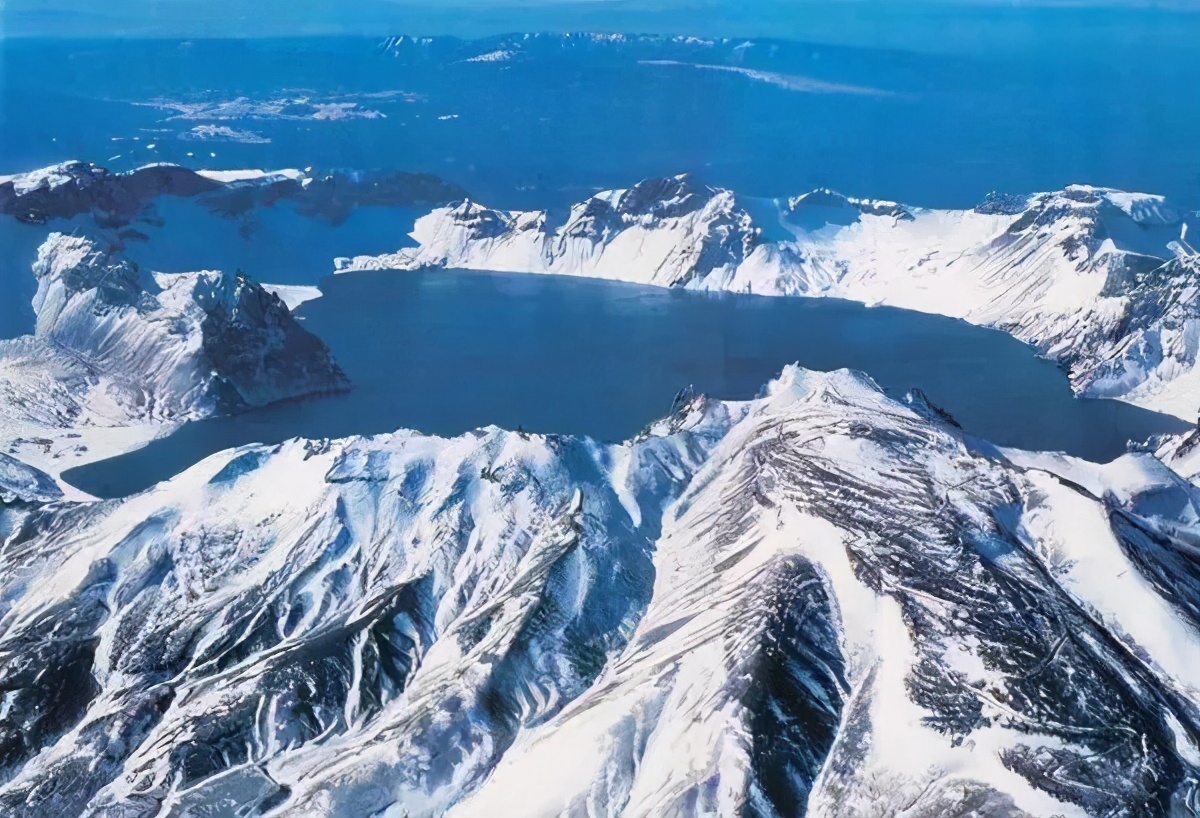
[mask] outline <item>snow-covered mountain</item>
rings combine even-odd
[[[449,36],[418,36],[403,34],[387,37],[376,46],[377,52],[403,62],[437,61],[447,63],[455,61],[489,63],[552,58],[556,56],[585,54],[593,58],[670,57],[742,62],[748,50],[757,49],[764,58],[776,57],[779,51],[795,44],[766,40],[756,41],[732,38],[706,38],[682,35],[665,35],[575,31],[571,32],[527,32],[494,36],[475,40],[465,40]]]
[[[311,393],[345,389],[350,384],[322,341],[300,327],[282,301],[242,275],[213,272],[162,274],[148,272],[88,238],[53,233],[40,248],[33,272],[39,282],[34,304],[37,321],[35,335],[0,342],[0,414],[4,421],[3,446],[11,446],[22,440],[89,427],[117,427],[178,421],[237,411]]]
[[[683,175],[596,194],[557,219],[545,211],[499,212],[470,201],[436,210],[417,221],[412,234],[420,246],[381,256],[338,259],[339,270],[436,266],[591,276],[652,284],[775,295],[831,296],[943,314],[1008,331],[1068,368],[1074,388],[1081,396],[1118,398],[1192,420],[1200,406],[1200,257],[1187,241],[1187,230],[1200,226],[1197,214],[1179,211],[1159,197],[1081,186],[1025,197],[996,195],[970,211],[933,210],[845,197],[825,189],[779,202],[738,198],[732,191],[705,187]]]
[[[1002,450],[974,438],[917,393],[893,401],[863,375],[788,369],[755,400],[735,403],[682,395],[671,414],[623,445],[486,428],[451,439],[409,433],[245,447],[212,456],[145,493],[114,501],[87,500],[55,481],[57,451],[75,445],[116,452],[182,421],[348,385],[324,343],[300,328],[285,305],[314,295],[310,287],[260,287],[242,274],[150,272],[98,234],[50,233],[36,254],[35,334],[0,344],[0,672],[0,814],[21,818],[549,816],[1185,816],[1200,810],[1200,486],[1200,445],[1192,433],[1102,466],[1061,456]],[[973,211],[932,211],[818,191],[782,203],[746,199],[678,177],[597,194],[562,216],[494,211],[470,202],[433,211],[415,224],[416,248],[339,262],[341,268],[450,266],[594,276],[689,288],[840,297],[940,312],[1008,330],[1069,367],[1075,388],[1189,414],[1197,400],[1200,266],[1186,236],[1195,218],[1156,198],[1081,187],[1028,197],[992,197]],[[314,184],[306,175],[211,174],[149,169],[149,200],[132,177],[73,166],[0,183],[11,213],[42,232],[74,213],[125,230],[155,197],[182,194],[235,214]]]
[[[1190,551],[1200,539],[1200,494],[1149,456],[1128,456],[1108,466],[991,449],[944,422],[920,398],[895,403],[861,375],[788,370],[757,401],[725,403],[695,398],[624,446],[487,429],[449,440],[409,434],[245,448],[215,455],[149,492],[120,501],[75,504],[49,498],[4,539],[0,589],[0,806],[14,818],[88,816],[640,816],[761,815],[911,816],[1188,815],[1200,798],[1200,583]]]
[[[1195,485],[1200,485],[1200,423],[1196,429],[1184,434],[1170,437],[1163,442],[1156,453],[1157,457],[1182,476],[1191,480]]]

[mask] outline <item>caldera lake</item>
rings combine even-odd
[[[606,441],[624,441],[669,412],[678,390],[687,387],[718,399],[752,399],[787,363],[824,371],[847,368],[863,371],[896,398],[917,387],[973,435],[997,445],[1067,453],[1103,463],[1125,452],[1128,442],[1188,428],[1182,420],[1116,401],[1076,399],[1062,370],[1010,335],[944,317],[832,299],[789,298],[673,290],[583,278],[438,269],[426,271],[370,271],[332,276],[321,281],[322,297],[299,306],[297,317],[328,344],[355,386],[350,392],[283,402],[243,414],[190,423],[136,451],[65,471],[65,481],[105,499],[142,491],[220,450],[252,443],[277,443],[294,437],[331,438],[391,432],[403,427],[450,437],[488,424],[531,432],[583,435]]]

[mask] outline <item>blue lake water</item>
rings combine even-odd
[[[381,53],[379,37],[323,37],[277,40],[0,40],[0,174],[78,157],[120,170],[159,160],[216,168],[258,167],[379,168],[432,172],[462,185],[479,201],[504,208],[567,203],[598,187],[623,187],[641,178],[687,172],[750,196],[786,196],[826,185],[851,195],[893,199],[922,206],[970,207],[991,191],[1032,192],[1082,182],[1167,195],[1185,206],[1200,206],[1200,108],[1186,94],[1200,70],[1200,15],[1084,10],[1074,19],[1010,19],[1003,36],[944,54],[880,47],[761,40],[752,44],[586,46],[554,40],[521,44],[518,59],[474,62],[470,58],[509,48],[503,37],[470,44],[444,37],[428,45]],[[987,25],[958,32],[965,43],[994,31]]]
[[[896,397],[917,386],[972,433],[997,444],[1066,452],[1103,462],[1124,452],[1127,440],[1185,428],[1181,421],[1117,402],[1074,399],[1062,371],[1007,335],[950,319],[889,308],[868,308],[848,301],[697,293],[578,278],[455,271],[404,272],[382,271],[333,276],[322,281],[325,296],[298,309],[306,327],[325,339],[356,386],[351,393],[283,403],[239,416],[192,423],[136,452],[67,471],[65,480],[99,497],[119,496],[143,489],[224,448],[250,443],[390,432],[402,427],[449,436],[489,424],[534,432],[580,434],[611,441],[626,439],[668,412],[676,392],[685,385],[722,399],[749,399],[788,362],[823,371],[845,367],[865,371]]]

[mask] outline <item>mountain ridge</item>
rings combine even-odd
[[[188,814],[222,802],[255,816],[492,815],[499,803],[533,814],[782,814],[799,802],[820,815],[1164,815],[1193,803],[1200,774],[1200,679],[1188,658],[1200,644],[1195,593],[1179,577],[1181,549],[1200,532],[1200,495],[1147,455],[1129,455],[1105,467],[995,450],[945,422],[923,404],[889,400],[864,375],[787,369],[758,399],[739,403],[692,397],[627,445],[486,429],[445,440],[412,433],[248,447],[215,455],[146,493],[112,503],[54,503],[32,514],[3,546],[10,558],[0,614],[5,673],[11,713],[24,713],[41,749],[19,750],[7,734],[1,801],[14,816]],[[93,669],[82,707],[57,698],[26,669],[32,665]],[[72,637],[52,643],[43,634],[69,626]]]
[[[786,200],[741,199],[730,190],[701,185],[685,175],[644,181],[624,190],[602,191],[574,205],[565,217],[552,218],[548,211],[496,211],[468,200],[435,210],[418,220],[411,235],[418,245],[389,254],[337,259],[335,270],[448,267],[589,276],[664,286],[790,296],[835,297],[937,313],[1010,332],[1068,370],[1074,390],[1082,396],[1117,398],[1191,420],[1200,407],[1194,397],[1200,389],[1200,255],[1186,242],[1187,228],[1200,226],[1200,215],[1171,207],[1162,197],[1080,185],[1029,196],[993,195],[971,211],[934,210],[848,197],[824,189]]]
[[[218,170],[194,169],[171,163],[152,163],[127,171],[111,172],[102,166],[78,160],[71,160],[25,173],[0,177],[0,213],[35,225],[90,212],[100,227],[123,227],[131,223],[157,196],[197,198],[214,212],[236,215],[258,205],[270,206],[281,201],[294,201],[303,214],[322,217],[335,223],[346,218],[350,209],[357,206],[405,206],[437,203],[465,196],[463,189],[430,174],[380,171],[315,173],[294,169],[264,170]]]

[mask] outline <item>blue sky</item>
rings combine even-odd
[[[385,35],[389,33],[444,34],[472,37],[515,31],[598,30],[726,36],[771,36],[819,41],[912,48],[968,48],[1003,42],[1031,28],[1068,37],[1084,37],[1107,26],[1122,28],[1130,25],[1152,27],[1155,35],[1171,37],[1178,11],[1200,7],[1194,0],[773,0],[355,0],[109,0],[0,0],[0,36],[71,36],[255,37],[331,34]]]

